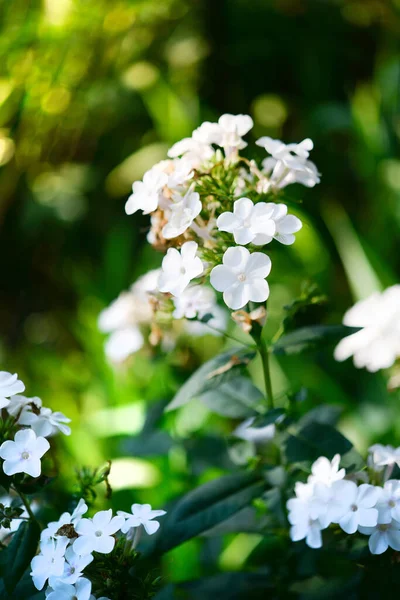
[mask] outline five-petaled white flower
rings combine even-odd
[[[202,209],[202,205],[199,194],[189,189],[183,198],[174,196],[174,200],[179,200],[170,205],[170,212],[167,224],[163,227],[162,234],[165,239],[171,239],[177,237],[185,232],[191,225],[193,221],[200,213]]]
[[[269,285],[265,279],[269,275],[271,268],[271,260],[267,255],[257,252],[251,254],[245,247],[238,246],[228,248],[223,257],[223,264],[213,268],[210,275],[210,280],[213,287],[218,291],[223,292],[224,301],[229,308],[237,310],[245,306],[249,301],[258,302],[263,302],[269,297]]]
[[[338,523],[343,530],[349,534],[354,534],[359,526],[368,527],[373,527],[377,524],[378,516],[378,512],[376,505],[379,500],[382,489],[365,483],[358,486],[355,482],[347,480],[333,482],[331,490],[333,490],[335,501],[334,509],[339,513],[340,518],[333,516],[331,520]]]
[[[379,513],[377,525],[369,527],[360,526],[358,529],[363,535],[370,535],[368,545],[372,554],[378,555],[383,553],[390,547],[400,552],[400,524],[395,520],[386,521],[386,516]]]
[[[279,140],[273,139],[267,136],[264,136],[256,141],[257,145],[262,147],[275,159],[283,162],[288,168],[295,168],[303,163],[308,157],[310,152],[313,148],[313,143],[311,139],[307,138],[298,144],[294,143],[286,144]]]
[[[82,556],[93,552],[94,551],[105,554],[109,553],[113,550],[115,543],[115,539],[113,535],[120,530],[125,520],[120,517],[113,517],[111,509],[97,512],[92,519],[83,518],[77,524],[75,528],[79,536],[73,543],[73,548],[76,553]]]
[[[90,600],[91,596],[91,591],[92,583],[87,579],[82,577],[76,581],[75,585],[68,584],[61,581],[54,582],[52,586],[46,590],[46,600]]]
[[[9,476],[19,473],[25,473],[35,478],[40,476],[41,472],[41,458],[47,452],[50,447],[48,440],[43,437],[37,437],[34,431],[30,429],[19,430],[15,435],[14,441],[8,440],[2,443],[0,447],[0,457],[4,459],[3,468],[5,474]]]
[[[128,215],[130,215],[141,209],[144,214],[149,214],[157,209],[163,187],[167,185],[168,181],[168,175],[161,170],[157,165],[145,173],[142,181],[134,182],[132,187],[133,192],[129,197],[125,205],[125,210]]]
[[[391,367],[400,353],[400,284],[388,288],[382,293],[376,292],[364,300],[359,301],[344,314],[343,323],[348,326],[363,328],[362,329],[342,339],[336,347],[334,355],[336,360],[343,361],[353,356],[354,365],[358,368],[364,368],[372,372]]]
[[[217,220],[217,226],[220,231],[224,231],[232,233],[237,244],[244,245],[251,243],[258,245],[263,245],[272,240],[276,230],[275,221],[271,218],[275,211],[275,203],[258,202],[255,206],[249,198],[242,198],[234,202],[233,212],[225,212],[220,215]]]
[[[343,479],[345,475],[345,469],[339,469],[340,459],[340,455],[336,454],[331,461],[327,458],[323,456],[318,458],[313,464],[311,470],[311,474],[308,479],[308,483],[323,483],[328,486],[329,486],[335,481]]]
[[[57,540],[53,540],[40,545],[40,554],[34,557],[31,562],[31,575],[35,586],[38,590],[42,589],[47,579],[51,576],[61,576],[64,571],[65,558],[64,557],[66,548],[69,542],[68,538],[62,537]]]
[[[125,523],[121,526],[121,531],[126,534],[130,529],[138,527],[142,525],[147,533],[152,536],[159,528],[161,524],[157,521],[154,521],[155,518],[165,515],[167,511],[161,510],[152,510],[151,505],[149,504],[132,504],[130,513],[123,511],[118,511],[117,514],[125,519]]]
[[[384,522],[389,522],[393,519],[400,522],[400,480],[389,480],[385,482],[377,507],[380,519]]]
[[[169,248],[162,262],[162,270],[159,279],[158,287],[161,292],[168,292],[175,296],[179,296],[185,289],[191,280],[202,274],[204,269],[201,259],[196,255],[198,247],[197,243],[193,241],[184,242],[179,252],[176,248]]]
[[[59,581],[66,584],[74,585],[82,576],[83,571],[93,560],[92,554],[88,554],[83,556],[76,554],[71,545],[65,552],[65,563],[63,572],[61,576],[49,576],[49,584],[53,589]]]
[[[216,304],[215,292],[211,289],[202,285],[191,285],[183,291],[179,297],[174,297],[173,300],[175,307],[173,314],[174,318],[179,319],[184,317],[188,319],[194,319],[196,316],[200,318],[207,314],[212,312]]]
[[[284,204],[274,204],[274,209],[271,218],[275,223],[276,230],[273,238],[285,245],[292,245],[295,241],[294,233],[298,232],[302,227],[302,221],[296,216],[287,214],[287,206]],[[269,243],[270,239],[265,236],[266,240],[264,243]]]
[[[18,421],[20,425],[30,426],[37,436],[48,437],[54,435],[59,432],[59,431],[65,435],[70,435],[71,430],[67,423],[72,421],[62,413],[58,411],[54,412],[49,408],[45,407],[41,407],[39,414],[37,414],[31,410],[29,406],[26,406],[22,411]]]
[[[253,121],[250,116],[241,114],[237,115],[225,114],[219,118],[217,127],[212,128],[208,126],[210,134],[209,141],[223,148],[227,157],[238,150],[245,148],[248,144],[242,139],[253,126]]]
[[[17,374],[12,374],[8,372],[4,371],[0,371],[0,409],[8,406],[10,402],[10,397],[20,393],[25,390],[25,386],[22,381],[19,380]]]

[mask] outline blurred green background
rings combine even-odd
[[[304,200],[299,209],[306,224],[294,247],[277,250],[271,281],[270,326],[276,330],[283,306],[298,297],[304,279],[316,282],[329,301],[314,317],[335,324],[354,301],[400,280],[399,230],[400,226],[400,0],[3,0],[0,4],[0,248],[2,267],[0,314],[2,368],[19,374],[27,385],[27,394],[41,396],[44,404],[63,411],[73,419],[73,433],[59,449],[58,458],[65,481],[70,481],[74,463],[96,465],[113,458],[114,507],[127,509],[130,501],[148,501],[157,506],[232,466],[225,439],[236,423],[212,415],[195,402],[176,414],[162,415],[162,408],[193,369],[224,344],[212,337],[187,341],[168,356],[142,351],[118,371],[107,365],[96,323],[99,312],[142,273],[159,265],[162,258],[145,243],[147,217],[126,217],[123,207],[133,181],[165,155],[169,146],[207,119],[215,120],[224,112],[252,114],[255,124],[250,143],[263,134],[294,142],[310,136],[316,145],[311,157],[322,173],[322,183],[312,190],[293,189],[293,201]],[[334,363],[330,347],[317,353],[274,360],[273,373],[275,392],[308,387],[311,406],[329,402],[343,406],[342,429],[362,452],[372,440],[400,445],[399,394],[387,392],[384,377]],[[177,581],[209,571],[217,556],[220,568],[239,568],[258,539],[242,535],[201,545],[197,540],[169,555],[166,567]],[[257,363],[252,372],[259,378]]]

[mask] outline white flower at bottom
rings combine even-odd
[[[131,529],[143,525],[146,532],[150,535],[154,534],[159,529],[160,525],[159,521],[154,521],[155,518],[165,515],[167,511],[161,510],[152,510],[152,509],[150,504],[133,504],[131,507],[131,513],[123,511],[118,511],[117,514],[125,519],[125,523],[121,526],[121,532],[126,533]]]
[[[76,554],[83,556],[94,551],[105,554],[109,553],[114,549],[115,541],[114,534],[119,531],[124,523],[124,519],[120,517],[112,517],[112,509],[97,512],[92,519],[83,518],[78,523],[75,528],[79,536],[73,543],[73,548]]]
[[[230,248],[226,251],[223,257],[223,264],[213,268],[210,275],[210,280],[213,287],[218,291],[223,292],[223,299],[227,306],[233,310],[237,310],[245,306],[249,301],[258,302],[263,302],[269,297],[269,287],[266,278],[269,274],[271,269],[271,260],[267,255],[257,252],[251,254],[246,248],[239,246]]]
[[[305,539],[307,545],[312,548],[315,549],[322,547],[322,538],[321,531],[325,528],[319,519],[313,519],[309,517],[306,519],[297,523],[293,523],[290,529],[290,536],[293,541],[298,541]]]
[[[65,559],[64,557],[66,548],[69,542],[68,538],[63,537],[55,541],[51,541],[40,545],[41,553],[33,558],[31,562],[31,574],[34,585],[38,590],[42,589],[47,579],[52,576],[62,576],[64,569]]]
[[[337,522],[344,531],[349,534],[354,534],[359,526],[368,527],[372,527],[377,524],[378,516],[378,511],[376,507],[381,495],[382,488],[373,486],[368,484],[362,484],[358,486],[354,482],[346,480],[333,482],[331,489],[334,493],[336,504],[335,509],[340,513],[340,518],[333,517],[332,521]]]
[[[87,579],[81,578],[73,585],[64,583],[60,581],[55,583],[52,587],[46,590],[46,600],[90,600],[92,583]]]
[[[394,520],[390,520],[389,522],[385,522],[385,516],[380,514],[379,513],[378,522],[374,527],[366,527],[360,526],[358,529],[360,533],[370,536],[369,541],[369,548],[372,554],[378,555],[383,553],[390,547],[400,552],[400,523]]]
[[[233,212],[225,212],[220,215],[217,220],[217,226],[220,231],[226,231],[233,234],[235,242],[238,244],[246,245],[250,243],[257,245],[262,245],[271,241],[276,231],[276,225],[272,218],[275,208],[275,204],[271,203],[260,202],[254,205],[252,201],[248,198],[242,198],[234,202],[233,208]]]
[[[18,375],[14,374],[4,371],[0,371],[0,409],[8,406],[10,402],[9,398],[24,391],[25,390],[25,386],[22,381],[18,380]]]
[[[400,480],[389,480],[385,482],[377,508],[379,512],[380,519],[384,522],[390,522],[392,518],[400,522]]]
[[[37,437],[35,433],[31,429],[19,430],[15,435],[14,441],[9,440],[4,442],[0,447],[0,457],[4,459],[3,468],[5,474],[9,476],[19,473],[25,473],[35,478],[40,476],[41,472],[41,458],[47,452],[50,447],[48,440],[43,437]]]
[[[185,289],[191,280],[202,274],[204,269],[201,259],[196,255],[198,247],[197,243],[193,241],[183,243],[180,252],[174,248],[169,248],[162,262],[162,271],[159,278],[158,287],[161,292],[168,292],[175,296],[179,296]]]
[[[71,546],[65,551],[65,559],[64,570],[61,576],[51,576],[49,579],[49,584],[53,589],[58,582],[73,585],[81,578],[83,570],[93,561],[93,556],[89,554],[82,556],[76,554]]]

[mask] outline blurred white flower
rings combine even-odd
[[[400,284],[388,288],[382,293],[376,292],[366,299],[358,302],[344,314],[343,323],[348,326],[359,327],[363,329],[342,339],[336,347],[334,354],[336,360],[343,361],[353,356],[354,365],[358,368],[364,368],[372,372],[391,367],[400,355]]]
[[[87,579],[82,577],[76,581],[75,585],[68,584],[61,581],[60,580],[54,583],[51,587],[46,590],[46,600],[90,600],[92,583]]]
[[[381,496],[382,488],[367,484],[361,484],[359,487],[355,482],[346,480],[334,482],[332,486],[334,494],[336,505],[339,506],[340,518],[334,517],[331,520],[338,523],[343,530],[349,534],[354,534],[359,526],[368,527],[372,527],[377,524],[378,516],[378,512],[376,505]]]
[[[69,542],[68,538],[63,537],[54,542],[54,540],[44,544],[41,544],[40,550],[40,554],[34,557],[31,562],[31,575],[35,586],[38,590],[42,589],[47,579],[52,576],[61,576],[64,571],[65,558],[64,557],[67,546]]]
[[[216,298],[213,290],[203,285],[191,285],[185,289],[180,296],[172,298],[175,308],[173,314],[174,318],[179,319],[183,318],[192,319],[196,317],[201,318],[208,313],[211,313],[216,303]]]
[[[345,469],[339,469],[340,459],[340,455],[336,454],[331,461],[325,457],[319,457],[313,464],[311,470],[311,474],[308,478],[308,483],[323,483],[328,486],[329,486],[335,481],[343,479],[345,475]]]
[[[215,303],[212,307],[203,314],[198,313],[198,318],[202,318],[207,314],[212,314],[212,316],[206,323],[204,322],[193,320],[189,320],[185,321],[185,331],[192,336],[197,336],[212,335],[218,337],[224,334],[227,327],[228,321],[228,316],[227,311]]]
[[[233,436],[245,440],[256,443],[261,443],[266,442],[272,440],[275,435],[275,425],[271,424],[263,427],[251,427],[256,417],[252,417],[242,422],[233,432]]]
[[[291,525],[290,534],[292,541],[298,541],[305,539],[307,545],[312,548],[318,548],[322,547],[322,538],[321,531],[327,527],[330,523],[326,516],[328,502],[330,495],[329,488],[322,484],[313,485],[297,482],[295,486],[295,491],[296,497],[290,499],[287,503],[287,508],[289,512],[288,519]]]
[[[62,575],[58,576],[49,576],[49,584],[54,590],[58,581],[66,584],[74,585],[82,576],[83,571],[93,560],[92,554],[88,554],[84,556],[77,555],[71,546],[66,549],[64,569]]]
[[[65,435],[71,435],[71,429],[67,424],[72,421],[62,413],[58,411],[54,412],[49,408],[44,407],[40,408],[39,414],[37,414],[31,410],[29,406],[26,406],[22,411],[18,421],[20,425],[30,426],[37,436],[49,437],[59,432],[63,433]]]
[[[202,140],[197,138],[194,131],[194,137],[182,139],[173,145],[168,152],[168,156],[172,158],[182,156],[190,163],[193,168],[198,168],[203,164],[210,160],[214,155],[214,150],[209,143],[201,141]]]
[[[21,393],[25,390],[25,386],[22,381],[19,380],[17,374],[12,374],[8,372],[4,371],[0,371],[0,409],[8,406],[10,401],[9,398],[14,395]]]
[[[400,552],[400,523],[394,520],[386,521],[386,516],[380,513],[378,517],[378,521],[376,525],[372,527],[359,526],[358,531],[363,534],[369,535],[369,548],[372,554],[378,555],[383,553],[390,547]]]
[[[144,343],[144,338],[138,327],[132,326],[125,329],[120,329],[112,333],[105,344],[105,354],[111,363],[119,363],[124,361],[131,355],[141,349]]]
[[[42,406],[42,400],[38,397],[34,397],[30,398],[23,396],[19,395],[15,395],[10,397],[10,403],[7,407],[7,412],[14,417],[17,417],[21,412],[24,409],[32,404],[38,411]]]
[[[201,259],[196,255],[198,247],[197,243],[193,241],[184,242],[179,252],[176,248],[169,248],[162,262],[162,271],[159,278],[158,287],[161,292],[168,292],[175,296],[179,296],[186,288],[191,280],[202,274],[204,269]]]
[[[163,188],[168,182],[168,175],[155,166],[144,174],[143,181],[134,182],[132,187],[133,192],[129,197],[125,205],[125,210],[128,215],[134,214],[137,210],[142,210],[144,214],[148,214],[156,210],[158,206],[161,192]]]
[[[381,471],[387,466],[392,466],[396,463],[400,467],[400,448],[395,448],[390,445],[375,444],[369,448],[368,465],[376,471]]]
[[[3,468],[5,474],[9,476],[19,473],[25,473],[35,478],[40,476],[41,472],[41,458],[47,452],[50,447],[48,440],[43,437],[37,437],[34,431],[30,429],[19,430],[15,435],[14,441],[8,440],[2,443],[0,447],[0,457],[4,459]]]
[[[249,301],[258,302],[263,302],[269,297],[269,287],[266,278],[269,274],[271,269],[271,260],[267,255],[257,252],[251,254],[245,247],[238,246],[228,248],[223,257],[223,264],[215,266],[212,270],[210,276],[211,285],[218,291],[223,292],[224,301],[229,308],[237,310],[245,306]]]
[[[181,199],[171,204],[168,217],[168,221],[161,231],[165,239],[171,239],[183,234],[191,225],[193,221],[200,213],[202,209],[202,205],[199,194],[190,190],[184,196],[179,198]]]
[[[272,240],[276,230],[276,226],[272,216],[275,211],[275,204],[271,203],[260,202],[255,205],[249,198],[242,198],[234,202],[233,208],[233,212],[225,212],[220,215],[217,220],[217,226],[220,231],[224,231],[232,233],[236,244],[246,245],[250,243],[257,245],[262,245]]]
[[[111,508],[108,510],[100,511],[94,515],[92,519],[83,518],[77,524],[75,529],[79,536],[73,543],[73,549],[79,555],[83,556],[94,551],[105,554],[109,553],[114,549],[115,541],[114,534],[119,531],[124,523],[124,519],[120,517],[113,517]]]
[[[152,535],[159,529],[160,525],[159,521],[154,521],[155,518],[165,515],[167,511],[161,510],[152,510],[151,505],[149,504],[132,504],[130,513],[123,511],[118,511],[117,514],[125,519],[125,521],[121,528],[122,533],[127,533],[130,529],[138,527],[142,525],[147,533],[147,534]]]

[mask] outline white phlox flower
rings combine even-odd
[[[12,374],[8,372],[4,371],[0,371],[0,409],[8,406],[10,402],[10,397],[19,394],[25,390],[25,386],[22,381],[19,380],[17,374]]]
[[[379,516],[382,522],[391,522],[392,518],[400,523],[400,480],[389,480],[385,482],[377,507],[379,512]]]
[[[335,481],[343,479],[345,475],[345,469],[339,469],[340,461],[340,455],[336,454],[331,461],[327,458],[323,456],[319,457],[313,464],[311,470],[311,474],[308,478],[308,483],[323,483],[328,486],[329,486]]]
[[[75,529],[79,536],[73,543],[73,549],[79,555],[83,556],[94,551],[105,554],[109,553],[113,550],[115,543],[115,539],[113,535],[120,530],[125,520],[120,517],[113,517],[111,509],[97,512],[92,519],[83,518],[77,524]]]
[[[132,504],[130,513],[123,511],[118,511],[117,514],[121,517],[125,519],[125,521],[121,528],[122,533],[127,533],[130,529],[138,527],[142,525],[148,535],[153,535],[159,528],[161,524],[153,519],[165,515],[167,511],[161,510],[153,510],[150,504]]]
[[[395,448],[390,445],[375,444],[369,448],[368,464],[374,471],[378,472],[382,471],[386,467],[392,467],[396,464],[400,467],[400,448]]]
[[[298,144],[294,143],[286,144],[280,140],[276,140],[267,136],[259,138],[256,142],[256,145],[264,148],[275,160],[280,161],[290,168],[295,168],[300,165],[309,157],[309,153],[313,148],[313,143],[311,139],[307,138]]]
[[[343,361],[353,356],[354,365],[358,368],[365,368],[371,372],[391,367],[400,355],[400,284],[388,288],[382,293],[376,292],[366,299],[358,302],[345,313],[343,320],[344,325],[362,328],[361,330],[342,339],[336,347],[334,354],[336,360]]]
[[[190,161],[184,158],[180,159],[178,158],[171,162],[171,167],[167,170],[168,178],[167,187],[172,191],[180,191],[186,187],[187,187],[188,182],[192,179],[194,174],[192,165]]]
[[[233,234],[236,243],[242,245],[246,245],[250,243],[257,245],[264,245],[273,239],[276,231],[275,221],[271,218],[275,211],[275,204],[262,202],[255,204],[248,198],[242,198],[234,202],[233,208],[233,212],[225,212],[220,215],[217,220],[217,226],[220,231],[225,231]]]
[[[71,546],[65,550],[65,558],[64,569],[62,575],[52,576],[49,577],[49,586],[55,589],[58,582],[61,582],[66,584],[73,585],[81,578],[84,570],[93,560],[93,556],[89,554],[82,556],[76,554]]]
[[[267,442],[273,439],[275,435],[275,425],[271,424],[263,427],[252,427],[253,422],[254,424],[255,417],[250,417],[241,423],[233,432],[233,436],[251,442],[258,444]]]
[[[45,437],[37,437],[34,431],[30,429],[19,430],[15,435],[14,441],[8,440],[2,443],[0,447],[0,457],[4,460],[3,467],[4,473],[9,476],[19,473],[25,473],[35,478],[40,476],[41,472],[41,459],[51,446]]]
[[[112,363],[120,363],[127,359],[130,355],[135,353],[143,347],[144,341],[143,336],[138,327],[129,327],[129,328],[117,330],[112,334],[106,342],[104,347],[106,356],[110,361]]]
[[[40,550],[40,554],[34,557],[31,562],[31,575],[35,586],[39,591],[43,588],[45,583],[48,578],[53,576],[57,577],[62,575],[64,571],[65,557],[64,557],[67,546],[69,542],[68,538],[62,537],[55,541],[55,540],[50,541],[41,545]]]
[[[253,126],[253,121],[250,116],[241,114],[237,115],[225,114],[218,119],[218,127],[210,136],[210,141],[223,148],[227,157],[241,149],[245,148],[248,144],[243,140],[243,136],[247,134]]]
[[[159,204],[160,196],[164,187],[168,182],[168,175],[164,173],[157,165],[144,174],[143,181],[135,181],[132,186],[133,192],[129,197],[125,205],[125,210],[126,214],[130,215],[140,210],[145,214],[148,214],[156,210]]]
[[[199,194],[190,190],[184,196],[179,198],[179,200],[171,204],[168,219],[168,221],[161,231],[165,239],[171,239],[181,235],[190,227],[194,220],[200,213],[202,209],[202,205]],[[177,199],[175,195],[173,199]]]
[[[332,484],[332,490],[334,491],[335,509],[340,514],[340,518],[332,515],[331,522],[338,522],[339,526],[348,534],[354,534],[359,526],[368,527],[372,527],[377,524],[378,516],[378,511],[376,507],[381,495],[382,489],[368,484],[361,484],[359,487],[355,482],[346,480],[337,481]]]
[[[312,548],[318,548],[322,547],[322,538],[321,531],[327,527],[331,523],[327,517],[327,507],[330,496],[329,488],[323,484],[304,484],[297,482],[295,488],[296,497],[291,499],[287,503],[287,508],[289,512],[288,519],[291,525],[290,534],[292,541],[298,541],[305,539],[307,545]]]
[[[49,541],[58,539],[65,536],[56,535],[57,533],[62,526],[66,525],[71,524],[75,527],[82,517],[88,511],[88,507],[84,500],[80,499],[78,504],[72,513],[64,512],[61,516],[58,521],[50,522],[47,526],[41,533],[40,539],[43,544],[47,543]]]
[[[244,247],[238,246],[229,248],[223,255],[223,265],[218,265],[212,269],[210,276],[211,285],[218,291],[223,293],[223,298],[226,305],[233,310],[237,310],[245,306],[249,301],[258,302],[263,302],[269,297],[269,286],[265,278],[270,274],[271,266],[271,260],[267,255],[257,252],[251,253]]]
[[[29,406],[26,406],[22,411],[18,421],[20,425],[30,426],[37,436],[48,437],[52,436],[60,432],[66,435],[71,435],[71,428],[66,424],[72,421],[62,413],[58,411],[54,412],[49,408],[43,407],[40,410],[39,414],[37,414],[31,410]]]
[[[186,288],[189,284],[191,280],[201,275],[204,269],[201,259],[197,255],[198,244],[194,241],[184,242],[179,252],[176,248],[169,248],[162,262],[162,270],[159,278],[158,287],[161,292],[168,292],[175,296],[179,296]]]
[[[198,168],[203,164],[208,162],[215,154],[214,150],[210,144],[202,141],[194,132],[192,138],[184,138],[173,145],[168,152],[168,156],[172,158],[183,156],[185,160],[189,162],[192,168]]]
[[[183,318],[192,319],[196,317],[201,318],[208,313],[212,312],[216,304],[216,298],[213,290],[203,285],[191,285],[185,289],[180,296],[172,298],[175,308],[173,315],[174,319],[179,319]]]
[[[294,233],[298,232],[302,227],[302,221],[296,216],[287,214],[287,206],[284,204],[274,204],[274,209],[271,218],[274,221],[276,230],[273,238],[285,245],[292,245],[295,241]],[[269,243],[270,240],[265,234],[264,239],[264,243]]]
[[[91,596],[91,591],[92,583],[86,578],[79,578],[74,585],[63,583],[65,582],[59,581],[55,582],[54,585],[46,590],[46,600],[90,600]]]
[[[7,407],[7,411],[11,416],[16,417],[21,414],[22,411],[27,408],[31,408],[31,405],[34,405],[34,408],[39,411],[42,406],[42,400],[38,397],[33,397],[29,398],[21,395],[10,396],[10,403]]]
[[[370,535],[368,543],[371,554],[378,555],[384,553],[389,547],[400,552],[400,523],[393,519],[388,518],[386,513],[379,511],[377,522],[375,526],[369,527],[359,526],[358,531],[365,535]]]

